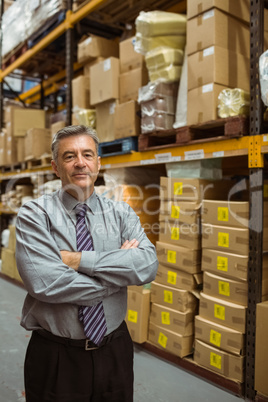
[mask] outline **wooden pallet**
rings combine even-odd
[[[102,157],[113,156],[131,153],[138,150],[138,137],[127,137],[108,142],[104,142],[99,144],[99,155]]]
[[[20,162],[15,164],[5,165],[0,167],[0,172],[3,173],[17,173],[26,169],[26,165],[25,162]]]
[[[196,125],[182,127],[174,130],[170,130],[163,132],[159,132],[148,134],[141,134],[139,137],[138,148],[139,152],[148,150],[195,143],[207,141],[213,141],[231,138],[240,137],[245,135],[249,135],[249,119],[244,116],[235,116],[224,119],[219,119]]]
[[[49,154],[45,154],[38,158],[34,158],[30,156],[31,157],[26,158],[27,169],[29,169],[29,170],[38,168],[43,167],[50,167],[51,165],[52,156]]]

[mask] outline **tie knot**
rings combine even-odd
[[[85,217],[86,213],[86,212],[88,208],[86,204],[77,204],[75,208],[76,214],[77,217],[81,218]]]

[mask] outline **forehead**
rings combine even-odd
[[[59,153],[61,154],[67,151],[75,152],[85,150],[90,150],[94,152],[95,154],[97,150],[95,142],[90,136],[85,134],[80,134],[82,135],[77,135],[64,138],[59,141]]]

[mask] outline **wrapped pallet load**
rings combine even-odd
[[[166,86],[173,88],[175,83],[178,85],[181,75],[186,39],[186,15],[160,11],[152,11],[150,12],[141,12],[135,21],[136,27],[136,39],[134,47],[135,51],[144,55],[149,77],[149,84],[145,87],[140,89],[138,101],[141,107],[141,130],[142,134],[169,130],[173,128],[175,117],[177,94],[166,95],[162,92],[164,82]],[[158,88],[156,96],[148,98],[147,94],[149,87],[153,85],[154,88]]]

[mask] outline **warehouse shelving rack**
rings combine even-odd
[[[263,122],[263,106],[260,95],[259,72],[259,57],[263,51],[263,32],[264,8],[268,8],[268,2],[264,0],[250,0],[250,135],[238,138],[202,142],[180,146],[173,146],[125,155],[106,157],[102,159],[103,169],[137,166],[141,167],[191,159],[215,158],[220,157],[228,161],[243,157],[243,161],[247,160],[249,183],[250,205],[250,220],[252,224],[249,235],[250,243],[248,274],[249,289],[246,337],[246,371],[244,388],[239,384],[213,373],[198,366],[190,359],[180,359],[156,348],[149,344],[145,344],[146,348],[163,357],[213,382],[222,387],[242,396],[247,400],[260,402],[266,400],[256,394],[254,389],[256,306],[261,300],[262,266],[263,202],[263,187],[265,163],[265,154],[268,154],[268,135],[264,133]],[[44,97],[51,93],[57,93],[59,83],[66,82],[67,86],[66,95],[67,123],[71,123],[72,100],[71,83],[74,73],[83,67],[74,61],[74,26],[93,13],[106,6],[112,11],[114,2],[106,0],[93,0],[83,3],[77,12],[72,12],[72,1],[68,0],[68,8],[64,21],[32,48],[28,50],[10,65],[0,72],[0,124],[3,128],[3,80],[16,69],[21,67],[62,35],[65,34],[66,52],[64,69],[45,80],[39,85],[21,95],[21,98],[27,105],[40,100],[40,106],[44,105]],[[180,1],[149,0],[146,2],[136,1],[132,11],[138,15],[141,5],[153,9],[161,9],[178,12],[186,12],[186,0]],[[43,175],[52,172],[49,167],[28,170],[0,173],[0,182],[27,177],[37,173]],[[115,19],[111,25],[116,28],[108,33],[114,35],[119,32]],[[122,10],[115,10],[118,15],[122,17]],[[0,210],[3,217],[8,211]],[[3,0],[1,6],[1,16],[3,12]],[[1,45],[0,47],[0,62],[1,60]],[[97,28],[101,31],[101,25]]]

